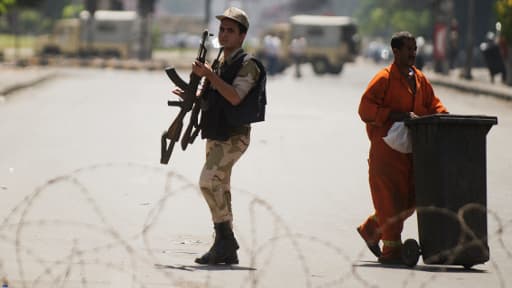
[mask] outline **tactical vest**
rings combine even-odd
[[[248,124],[265,120],[265,107],[267,103],[266,96],[266,73],[265,68],[261,62],[252,57],[247,61],[254,61],[260,70],[259,78],[251,89],[239,105],[234,106],[230,103],[216,90],[210,89],[207,94],[207,107],[202,113],[202,120],[203,125],[201,137],[203,138],[225,141],[237,131],[240,131],[240,127]],[[229,65],[222,65],[220,77],[227,83],[232,85],[236,77],[242,66],[247,54],[243,52]]]

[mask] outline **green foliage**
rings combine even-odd
[[[393,32],[406,30],[416,35],[425,35],[430,34],[431,20],[431,12],[428,6],[428,1],[394,0],[362,0],[360,3],[360,9],[356,14],[362,34],[369,36],[376,36],[389,37]]]
[[[19,47],[24,48],[30,48],[34,46],[35,41],[35,37],[31,36],[18,36],[18,38],[16,41],[14,35],[2,34],[0,34],[0,50],[2,50],[6,48],[12,48],[15,46],[15,42],[18,41]]]
[[[49,31],[51,23],[49,19],[43,16],[39,10],[26,7],[22,7],[15,9],[9,9],[4,17],[0,17],[0,33],[13,33],[36,35],[45,32]]]
[[[14,6],[26,8],[34,8],[39,6],[45,1],[43,0],[0,0],[0,15],[2,15],[8,12],[10,8],[14,7]]]
[[[496,5],[496,10],[498,18],[502,25],[502,34],[510,45],[512,45],[512,0],[497,0]]]
[[[7,9],[15,3],[15,0],[0,0],[0,15],[6,14],[5,13],[9,10]]]
[[[74,18],[78,17],[79,13],[84,10],[84,8],[83,4],[76,5],[70,4],[64,7],[62,11],[62,17],[65,18]]]
[[[38,34],[45,30],[49,28],[49,22],[47,19],[43,18],[40,12],[36,10],[32,9],[24,9],[19,12],[18,20],[19,30],[27,34]]]
[[[29,29],[33,29],[38,26],[39,22],[40,16],[38,12],[34,10],[23,10],[19,12],[18,13],[18,24],[21,31],[25,31]]]
[[[401,31],[406,30],[416,35],[424,35],[429,32],[427,30],[431,25],[431,19],[430,12],[426,10],[420,11],[416,11],[407,9],[409,10],[398,11],[392,15],[390,22],[395,31]]]

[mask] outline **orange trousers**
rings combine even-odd
[[[412,215],[415,205],[415,197],[412,164],[412,154],[404,154],[392,149],[380,137],[377,139],[372,139],[371,144],[369,161],[369,181],[375,213],[368,218],[362,226],[363,230],[368,230],[375,229],[374,219],[376,218],[381,239],[386,247],[386,243],[401,241],[401,234],[405,219]]]

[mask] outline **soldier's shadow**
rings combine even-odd
[[[256,268],[237,265],[227,265],[223,264],[213,265],[172,265],[154,264],[155,268],[160,269],[165,269],[182,270],[191,272],[199,270],[204,271],[224,271],[228,270],[241,271],[253,271],[257,270]]]
[[[369,268],[394,269],[412,270],[416,271],[433,272],[437,273],[441,272],[460,273],[488,273],[488,270],[477,269],[473,268],[467,269],[461,266],[447,265],[417,265],[413,267],[409,267],[404,265],[390,265],[382,264],[376,261],[360,261],[361,263],[352,264],[354,267]]]

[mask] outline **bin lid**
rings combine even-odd
[[[442,114],[435,114],[433,115],[424,116],[412,119],[407,119],[403,122],[408,126],[412,126],[420,124],[458,124],[481,125],[489,125],[489,126],[497,124],[497,117],[493,116],[473,115]]]

